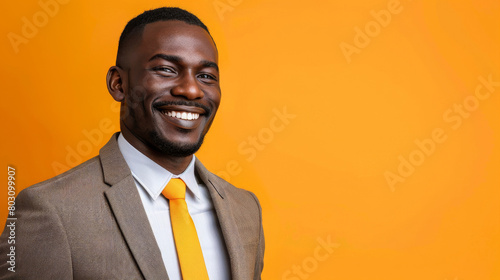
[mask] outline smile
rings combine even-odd
[[[161,106],[157,106],[156,108],[161,114],[167,122],[179,128],[187,130],[192,130],[198,127],[203,124],[203,116],[207,116],[207,111],[202,108],[197,106],[177,105],[165,105]]]
[[[178,119],[187,120],[197,120],[201,114],[189,112],[171,111],[163,111],[163,114],[165,114],[169,116],[169,117],[173,117]]]

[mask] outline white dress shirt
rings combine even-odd
[[[198,235],[209,277],[212,280],[231,280],[229,259],[222,234],[208,189],[202,182],[197,182],[195,174],[195,155],[185,171],[179,175],[175,175],[165,169],[137,150],[120,134],[118,138],[119,148],[131,170],[145,210],[162,256],[164,264],[170,280],[181,280],[182,278],[171,225],[168,200],[161,193],[164,188],[171,178],[181,178],[186,184],[186,201],[189,212],[194,222]]]

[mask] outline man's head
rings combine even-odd
[[[120,120],[122,133],[129,142],[139,150],[149,156],[187,157],[198,150],[214,118],[220,102],[220,93],[217,49],[205,25],[195,16],[188,12],[178,8],[161,8],[147,11],[133,19],[127,24],[120,38],[116,65],[109,69],[107,79],[108,90],[116,101],[121,102],[121,113]]]
[[[117,56],[116,65],[120,66],[120,58],[125,54],[127,45],[130,43],[136,42],[138,36],[140,37],[144,29],[145,25],[156,22],[161,21],[176,20],[184,22],[188,24],[198,26],[204,29],[210,35],[209,31],[205,24],[197,17],[189,12],[179,8],[171,7],[164,7],[146,11],[129,21],[122,32],[119,41]]]

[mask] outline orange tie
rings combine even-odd
[[[169,200],[170,208],[170,214],[173,233],[180,265],[183,279],[186,280],[207,280],[209,279],[199,241],[194,223],[189,213],[185,199],[186,186],[183,180],[179,178],[172,178],[162,192],[163,195]]]

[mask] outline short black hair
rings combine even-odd
[[[191,13],[187,11],[177,7],[162,7],[154,9],[145,11],[141,14],[130,20],[125,27],[121,34],[119,41],[116,64],[118,65],[118,59],[120,55],[123,51],[131,34],[135,32],[142,32],[146,24],[157,22],[160,21],[177,20],[182,21],[188,24],[195,25],[200,27],[207,31],[207,33],[211,36],[209,31],[207,27],[198,17]]]

